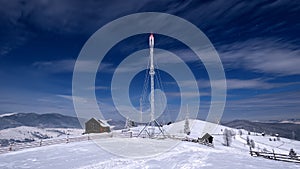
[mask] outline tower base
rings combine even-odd
[[[147,123],[139,133],[137,136],[138,137],[140,137],[143,132],[145,131],[149,137],[149,138],[153,138],[159,136],[161,133],[164,139],[165,138],[166,138],[165,132],[161,125],[155,120],[153,121],[151,121]],[[160,132],[156,134],[154,131],[156,126],[157,126]],[[149,128],[151,127],[155,127],[150,130],[154,130],[153,131],[149,131],[146,129],[151,129]],[[151,126],[152,122],[156,125],[152,126]]]

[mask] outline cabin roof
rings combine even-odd
[[[110,127],[110,126],[106,121],[99,119],[98,120],[94,118],[91,118],[91,119],[86,122],[86,123],[92,120],[98,122],[101,126],[106,127]]]
[[[201,139],[207,139],[211,137],[214,138],[209,134],[207,133],[203,135]]]

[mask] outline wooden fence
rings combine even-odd
[[[258,157],[262,157],[268,159],[274,160],[281,161],[289,162],[300,163],[300,156],[292,156],[285,154],[281,154],[273,152],[275,151],[271,152],[263,152],[253,151],[250,147],[250,155],[253,156]]]

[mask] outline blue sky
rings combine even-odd
[[[141,12],[162,12],[172,14],[184,18],[195,25],[206,34],[218,52],[224,67],[228,86],[226,107],[223,116],[223,120],[243,119],[256,120],[262,120],[300,118],[300,50],[299,29],[300,2],[296,1],[203,1],[151,1],[109,1],[105,2],[91,1],[51,0],[33,1],[13,0],[15,1],[0,1],[0,79],[0,113],[13,112],[61,113],[75,116],[72,100],[72,73],[76,59],[83,45],[93,33],[106,24],[113,20],[126,15]],[[113,105],[109,87],[115,66],[131,53],[148,47],[148,35],[142,34],[125,39],[116,45],[105,57],[105,61],[109,66],[99,70],[96,81],[96,92],[100,107],[106,112],[108,118],[114,117],[117,113]],[[202,64],[189,59],[193,54],[177,41],[171,38],[160,35],[155,35],[157,47],[174,52],[184,59],[192,70],[198,82],[201,102],[199,118],[206,118],[210,101],[210,85],[207,73]],[[178,88],[170,76],[165,73],[163,80],[169,102],[170,114],[178,112]],[[140,86],[143,81],[143,71],[132,82],[131,93],[133,105],[138,106]]]

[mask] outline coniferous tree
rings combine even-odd
[[[184,129],[184,133],[188,135],[190,134],[190,132],[189,121],[187,117],[185,120]]]
[[[247,137],[246,141],[248,146],[249,144],[250,146],[250,140],[248,136]]]
[[[289,155],[291,158],[295,158],[297,155],[297,153],[292,149],[290,149]]]
[[[190,132],[189,121],[188,119],[189,117],[188,105],[187,106],[187,111],[185,120],[184,129],[184,133],[188,135],[190,135],[191,130]]]
[[[251,138],[250,143],[251,148],[255,149],[253,148],[255,148],[255,144],[254,139],[253,141]]]
[[[244,135],[243,134],[242,130],[240,130],[238,131],[240,136]]]
[[[226,129],[225,129],[223,133],[224,143],[225,146],[230,146],[232,141],[232,134],[230,130]]]
[[[125,128],[128,129],[132,127],[133,127],[132,121],[127,117],[126,120],[125,124]]]

